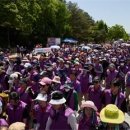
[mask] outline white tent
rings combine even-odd
[[[52,49],[60,49],[60,46],[56,45],[54,45],[49,47]]]

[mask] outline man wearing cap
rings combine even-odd
[[[70,78],[69,76],[70,80],[69,78],[67,82],[70,82],[72,87],[73,88],[75,88],[73,89],[77,92],[78,96],[78,101],[80,106],[81,104],[82,97],[81,88],[81,84],[79,80],[77,78],[77,74],[74,68],[72,68],[70,72]]]
[[[47,94],[43,94],[39,93],[35,100],[38,101],[38,105],[37,103],[33,108],[33,117],[34,121],[33,124],[34,122],[34,127],[32,127],[36,130],[45,130],[47,121],[49,116],[50,105],[48,105],[47,100]]]
[[[102,63],[101,65],[98,58],[95,58],[94,63],[94,69],[97,77],[98,75],[100,78],[103,72],[103,70]]]
[[[116,78],[117,78],[118,74],[118,70],[117,72],[115,65],[111,63],[109,66],[109,69],[108,67],[105,80],[106,86],[106,88],[109,89],[112,81],[113,80]]]
[[[90,86],[88,90],[88,99],[94,102],[94,103],[98,109],[99,112],[102,108],[102,103],[103,89],[101,85],[100,80],[98,76],[96,76],[93,80],[93,85]]]
[[[71,109],[65,106],[65,102],[66,102],[65,98],[63,96],[62,92],[58,91],[54,91],[52,94],[52,96],[50,102],[49,102],[52,106],[52,107],[50,111],[50,115],[47,122],[46,129],[44,130],[77,130],[77,127],[76,118],[74,114],[74,111]]]
[[[66,103],[65,104],[73,110],[76,111],[78,110],[78,95],[76,91],[75,91],[71,85],[71,83],[65,83],[62,88],[64,96],[66,100]]]
[[[112,82],[111,87],[112,88],[104,90],[103,95],[102,102],[104,106],[105,104],[105,106],[109,104],[114,104],[120,109],[124,112],[128,111],[127,110],[126,103],[126,99],[125,95],[121,92],[120,87],[120,83],[119,79],[116,79]]]
[[[21,101],[20,102],[19,96],[17,92],[11,92],[9,98],[9,103],[8,103],[6,108],[6,112],[8,116],[8,121],[9,125],[12,123],[19,121],[22,122],[27,123],[27,120],[29,116],[28,115],[27,104]]]
[[[83,98],[83,95],[86,101],[87,99],[88,89],[90,84],[92,81],[92,76],[89,71],[89,68],[87,64],[85,64],[84,68],[80,74],[79,74],[78,78],[80,82],[81,86],[81,95]]]
[[[58,76],[54,76],[54,78],[52,80],[52,88],[55,92],[55,90],[60,90],[61,82],[61,78]]]

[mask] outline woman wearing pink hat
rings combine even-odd
[[[78,125],[78,130],[96,130],[98,125],[98,117],[96,111],[97,113],[97,108],[93,102],[91,101],[85,101],[87,102],[82,102],[81,109],[80,113],[78,117],[79,127]]]

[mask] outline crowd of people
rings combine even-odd
[[[116,46],[104,46],[100,48],[87,50],[83,49],[79,46],[63,45],[57,49],[52,49],[52,52],[33,55],[32,53],[26,54],[21,55],[19,51],[12,55],[10,52],[0,52],[0,130],[70,130],[129,130],[129,125],[125,121],[125,113],[130,112],[130,98],[129,100],[130,92],[130,51],[129,47],[120,45]]]

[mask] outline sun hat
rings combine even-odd
[[[31,68],[33,66],[29,63],[25,63],[24,66],[26,68]]]
[[[0,92],[0,97],[3,98],[8,98],[9,96],[9,95],[3,92],[1,94]]]
[[[95,83],[100,81],[100,79],[97,75],[95,78],[94,76],[93,82]]]
[[[109,63],[109,68],[115,68],[115,64],[111,63],[110,65]]]
[[[61,84],[60,77],[58,76],[54,76],[53,80],[51,81],[55,83]]]
[[[62,92],[58,91],[54,91],[53,93],[52,91],[51,98],[51,99],[49,103],[53,105],[58,105],[63,104],[67,101],[66,100],[64,97]]]
[[[119,109],[118,108],[116,105],[110,104],[108,105],[104,108],[101,110],[100,114],[100,118],[102,122],[116,124],[120,124],[125,120],[124,113]]]
[[[53,82],[52,81],[50,78],[46,77],[45,77],[43,78],[42,78],[40,82],[39,83],[39,84],[44,85],[49,85]]]
[[[12,73],[9,78],[8,84],[9,83],[13,83],[15,79],[19,79],[17,78],[19,77],[17,73]]]
[[[8,130],[25,130],[25,123],[21,122],[16,122],[14,123],[13,123],[10,125]]]
[[[43,95],[42,93],[39,93],[36,98],[35,100],[43,101],[47,101],[47,94]]]
[[[95,106],[94,102],[87,100],[89,101],[82,101],[81,108],[87,108],[85,107],[91,108],[96,111],[97,111],[97,107]]]

